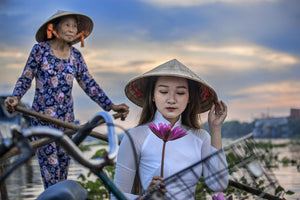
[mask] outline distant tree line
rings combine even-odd
[[[254,128],[254,125],[255,121],[251,122],[252,123],[242,122],[242,123],[236,120],[232,121],[225,121],[222,127],[222,137],[225,138],[232,138],[234,139],[242,137],[252,132]],[[290,131],[290,138],[295,138],[300,139],[300,119],[291,118],[288,122],[288,126]],[[204,126],[205,129],[208,130],[208,123],[205,123]]]
[[[224,123],[222,127],[222,137],[225,138],[239,138],[244,136],[252,132],[252,131],[254,127],[254,122],[250,123],[242,122],[244,123],[242,123],[238,121],[229,121]]]
[[[226,121],[222,126],[222,137],[225,138],[239,138],[248,134],[251,133],[254,127],[254,122],[250,123],[243,122],[243,123],[240,122],[236,120],[234,121]],[[209,130],[208,123],[205,123],[203,127],[207,130]]]

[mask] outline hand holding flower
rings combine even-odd
[[[159,191],[158,190],[164,195],[167,191],[165,187],[164,179],[162,177],[158,176],[154,176],[152,179],[152,180],[150,184],[147,189],[147,194],[150,195],[155,191]]]

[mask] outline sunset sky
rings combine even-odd
[[[116,104],[124,102],[130,106],[131,112],[127,121],[120,123],[127,128],[132,127],[138,118],[140,110],[125,97],[124,86],[131,78],[169,60],[175,58],[190,68],[215,89],[220,99],[224,100],[229,107],[227,120],[236,120],[248,122],[267,114],[275,117],[288,116],[291,108],[300,108],[300,0],[141,0],[90,0],[82,1],[74,0],[70,1],[58,0],[45,1],[37,0],[0,0],[0,7],[0,94],[11,94],[16,81],[23,69],[32,47],[36,43],[35,34],[38,28],[53,14],[58,10],[64,10],[77,12],[88,15],[94,21],[94,28],[92,34],[85,40],[85,47],[81,48],[79,44],[75,45],[82,53],[90,71],[108,95]],[[83,122],[90,118],[101,109],[87,97],[76,83],[73,91],[76,118]],[[34,90],[34,84],[22,100],[31,104]],[[207,113],[203,115],[204,122]]]

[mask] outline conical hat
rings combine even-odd
[[[80,33],[82,31],[86,31],[90,34],[92,32],[93,28],[93,21],[87,16],[82,14],[74,13],[76,12],[64,11],[58,11],[47,20],[38,30],[36,34],[36,41],[39,42],[47,41],[47,25],[57,19],[61,17],[68,16],[76,16],[76,17],[78,20],[78,33]],[[79,42],[80,41],[80,37],[70,43],[73,44],[75,44]],[[87,35],[86,35],[85,38],[89,36]]]
[[[199,84],[201,89],[199,91],[202,97],[203,98],[199,99],[201,107],[200,112],[201,113],[208,111],[211,107],[213,102],[217,102],[218,98],[216,93],[212,87],[211,87],[205,82],[196,74],[187,67],[175,59],[173,59],[143,74],[137,76],[133,78],[129,81],[125,87],[125,93],[129,100],[130,100],[135,104],[141,107],[143,107],[145,99],[145,95],[144,93],[147,83],[146,79],[150,77],[157,76],[173,76],[177,77],[184,78],[194,81]]]

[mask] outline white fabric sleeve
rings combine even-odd
[[[204,161],[203,164],[203,173],[205,180],[206,183],[209,188],[214,191],[222,191],[226,189],[228,185],[229,179],[229,175],[225,152],[223,149],[218,151],[217,149],[212,146],[211,145],[211,138],[208,132],[202,129],[199,131],[197,131],[196,135],[201,138],[203,142],[201,150],[202,160]]]

